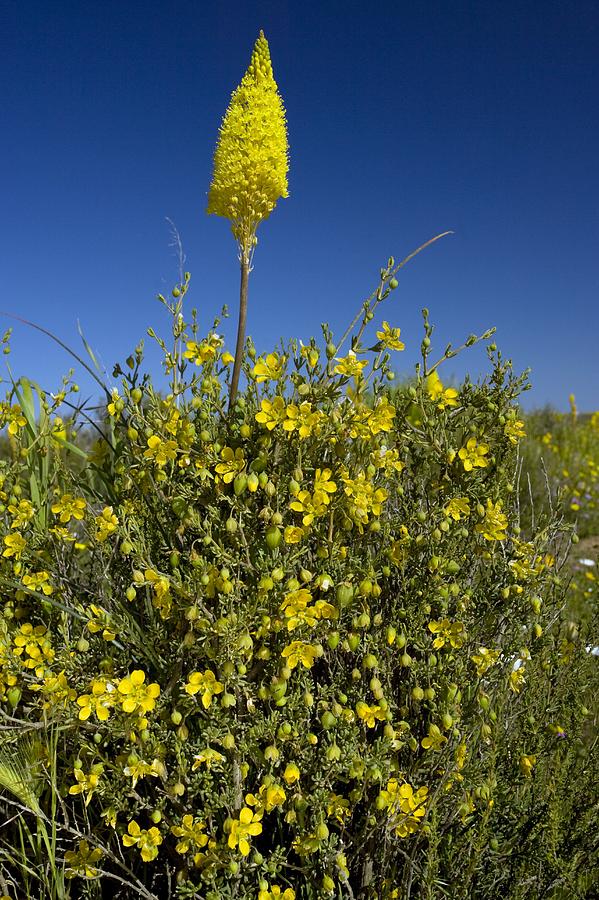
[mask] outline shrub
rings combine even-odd
[[[585,844],[588,830],[572,831],[575,804],[566,779],[580,773],[576,751],[585,745],[585,690],[591,690],[594,658],[580,651],[583,637],[551,627],[565,600],[560,567],[568,538],[549,529],[522,541],[513,507],[515,402],[523,382],[492,348],[492,373],[480,383],[445,389],[430,359],[428,315],[419,373],[410,387],[390,398],[390,355],[399,349],[399,329],[381,325],[375,349],[344,352],[325,328],[326,353],[313,340],[257,355],[250,340],[242,366],[248,383],[226,415],[230,359],[215,328],[200,337],[195,319],[182,325],[177,305],[170,306],[181,353],[165,350],[165,366],[177,388],[162,398],[154,389],[139,348],[107,403],[107,422],[80,469],[67,466],[70,442],[53,427],[51,410],[35,418],[28,383],[17,384],[5,407],[13,456],[2,464],[3,538],[2,701],[13,742],[32,732],[37,740],[25,749],[41,774],[29,786],[36,803],[14,790],[21,807],[45,809],[56,791],[56,865],[93,897],[96,872],[117,896],[164,896],[169,884],[181,897],[268,897],[275,885],[298,896],[483,896],[537,896],[538,882],[529,878],[539,843],[570,890],[582,876],[582,860],[560,845],[564,837]],[[389,296],[394,263],[381,272],[379,303]],[[555,796],[571,802],[556,809]]]

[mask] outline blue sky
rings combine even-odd
[[[419,354],[421,306],[429,306],[440,352],[448,341],[457,344],[471,332],[497,325],[497,342],[518,370],[531,366],[533,387],[524,405],[565,407],[572,390],[581,409],[599,409],[599,118],[599,9],[595,2],[363,2],[205,2],[193,0],[39,2],[4,0],[0,12],[2,104],[0,262],[3,295],[0,307],[36,321],[80,349],[76,320],[108,369],[127,356],[150,324],[160,331],[168,322],[154,295],[169,290],[178,274],[166,217],[177,223],[193,278],[190,297],[207,329],[224,302],[232,312],[223,332],[234,343],[238,287],[236,249],[226,221],[204,214],[217,130],[231,94],[243,74],[260,27],[269,39],[275,75],[287,109],[290,149],[290,195],[261,227],[251,282],[248,328],[260,350],[271,349],[282,335],[308,339],[326,319],[339,334],[377,282],[378,270],[390,254],[398,259],[439,231],[456,231],[410,264],[382,316],[401,329],[407,350],[398,357],[398,372],[409,374]],[[54,389],[71,361],[46,338],[16,325],[10,361],[15,375],[27,374]],[[447,364],[446,379],[485,373],[487,357],[476,349]],[[155,368],[158,355],[152,349],[147,363]]]

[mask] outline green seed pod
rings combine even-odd
[[[328,730],[333,728],[337,724],[337,720],[333,713],[329,711],[325,711],[321,716],[320,721],[323,729]]]
[[[325,823],[321,823],[315,828],[315,833],[316,837],[320,840],[326,840],[329,836],[329,829]]]
[[[347,639],[350,650],[354,652],[356,651],[359,645],[360,641],[360,635],[352,632],[348,635]]]
[[[22,694],[20,688],[16,687],[11,687],[6,693],[7,698],[12,709],[14,710],[18,704],[21,698]]]
[[[265,538],[267,546],[270,550],[274,550],[278,548],[281,542],[282,538],[282,534],[280,530],[277,526],[271,526],[266,530]]]
[[[341,608],[346,608],[351,602],[353,598],[353,590],[352,586],[346,583],[342,583],[337,586],[336,593],[336,599]]]
[[[331,650],[335,650],[339,643],[340,637],[339,632],[334,631],[330,634],[327,639],[327,644]]]

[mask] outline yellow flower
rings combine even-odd
[[[65,861],[68,867],[65,871],[65,876],[70,879],[76,877],[94,878],[98,876],[99,872],[95,865],[103,857],[103,851],[99,848],[91,849],[87,840],[83,839],[78,842],[78,851],[66,851],[64,855]],[[5,898],[5,900],[10,900],[10,898]]]
[[[312,410],[311,402],[305,401],[298,406],[294,404],[289,404],[286,408],[286,417],[283,423],[283,429],[288,432],[292,432],[296,429],[299,436],[302,440],[310,436],[314,433],[318,433],[323,415],[319,410]]]
[[[344,491],[349,499],[348,510],[348,515],[359,527],[360,531],[368,524],[370,515],[377,517],[381,514],[383,502],[388,498],[388,492],[382,488],[375,488],[366,472],[359,472],[355,479],[343,475]]]
[[[95,791],[98,785],[99,779],[104,770],[103,763],[97,763],[91,767],[89,774],[85,774],[82,769],[78,768],[74,769],[75,778],[77,783],[69,788],[69,795],[86,794],[85,801],[85,806],[88,806]]]
[[[447,740],[447,739],[441,732],[437,725],[431,724],[433,725],[429,725],[428,735],[422,739],[421,744],[424,749],[431,749],[434,751],[439,751]]]
[[[384,349],[389,349],[399,351],[403,351],[405,348],[405,344],[399,339],[400,335],[400,328],[391,328],[386,320],[382,324],[382,330],[375,333],[377,337],[383,346]]]
[[[295,544],[301,542],[305,532],[303,528],[295,526],[286,526],[284,530],[284,539],[286,543],[291,544]]]
[[[115,687],[104,678],[99,678],[92,681],[90,687],[91,693],[82,695],[77,698],[77,704],[81,707],[78,716],[79,720],[86,721],[93,711],[100,722],[108,721],[110,710],[115,704],[117,696]]]
[[[162,440],[158,435],[151,435],[147,441],[147,448],[144,452],[144,458],[154,461],[158,468],[162,469],[168,462],[176,460],[177,443],[172,440]]]
[[[452,623],[449,619],[445,618],[441,620],[429,622],[428,627],[431,632],[438,635],[433,642],[434,649],[440,649],[448,642],[454,649],[459,649],[463,644],[466,636],[463,624],[459,622]]]
[[[287,660],[287,664],[292,670],[301,662],[305,668],[311,668],[315,659],[319,654],[319,647],[311,645],[301,641],[294,641],[284,648],[281,655]]]
[[[270,890],[264,889],[259,890],[257,900],[295,900],[296,896],[295,892],[292,888],[288,888],[282,891],[282,889],[277,885],[271,885]]]
[[[73,498],[71,494],[64,494],[58,502],[52,505],[52,512],[59,515],[59,519],[62,524],[67,524],[73,518],[76,520],[82,520],[86,509],[86,501],[82,498]]]
[[[332,792],[331,791],[327,804],[327,815],[335,819],[342,825],[351,815],[350,801],[345,798]]]
[[[395,407],[390,404],[386,397],[382,397],[376,404],[372,411],[370,411],[366,421],[366,426],[372,435],[376,435],[382,432],[390,432],[393,428],[393,423],[396,413]]]
[[[575,398],[575,395],[572,393],[568,396],[571,413],[572,419],[576,420],[578,414],[578,410]]]
[[[180,839],[175,848],[176,852],[180,854],[185,854],[191,849],[205,847],[209,839],[207,835],[203,833],[207,824],[199,819],[195,819],[191,814],[183,815],[181,826],[171,826],[171,832]]]
[[[124,712],[130,714],[136,712],[144,713],[155,709],[155,702],[160,693],[160,688],[157,683],[145,684],[145,672],[142,670],[134,670],[130,676],[126,676],[118,683],[117,688],[118,692],[121,696],[120,701]]]
[[[100,515],[95,518],[97,529],[95,537],[99,542],[103,542],[116,530],[119,523],[118,517],[113,512],[113,506],[106,506]]]
[[[44,698],[43,704],[44,708],[49,710],[61,706],[65,707],[70,702],[76,699],[77,694],[75,690],[69,686],[64,670],[56,674],[49,674],[45,675],[40,683],[31,685],[31,690],[39,692]]]
[[[19,532],[15,532],[5,536],[3,540],[6,547],[2,554],[3,557],[15,557],[16,560],[20,559],[22,553],[28,544]]]
[[[206,708],[210,707],[213,696],[223,692],[224,687],[221,683],[217,681],[214,672],[208,669],[204,673],[196,672],[192,672],[189,676],[188,681],[184,688],[188,694],[193,695],[201,691],[202,693],[202,705]]]
[[[314,368],[317,364],[320,357],[320,352],[318,348],[311,345],[305,346],[300,339],[301,351],[301,356],[305,358],[310,368]]]
[[[255,416],[256,421],[265,426],[271,432],[276,426],[282,424],[286,417],[286,405],[283,397],[277,396],[272,401],[266,398],[261,401],[261,410]]]
[[[477,443],[476,438],[472,437],[467,441],[466,445],[459,450],[458,455],[462,461],[464,469],[468,472],[477,467],[487,467],[489,462],[486,458],[489,451],[488,445],[484,443]]]
[[[18,505],[8,505],[8,511],[12,518],[11,525],[11,529],[19,530],[28,526],[35,514],[35,510],[32,504],[29,500],[24,499],[19,501]]]
[[[396,834],[400,837],[405,837],[414,832],[421,826],[421,819],[425,816],[428,791],[427,787],[422,787],[415,791],[409,783],[399,783],[395,777],[388,781],[386,788],[380,792],[377,802],[378,808],[387,809]]]
[[[225,761],[225,756],[212,748],[208,747],[194,755],[194,761],[192,767],[192,771],[194,771],[204,763],[209,771],[213,765],[219,765]]]
[[[502,505],[500,500],[495,504],[488,498],[484,518],[482,522],[476,526],[475,530],[483,535],[484,538],[489,541],[502,541],[506,539],[506,530],[508,526],[508,519],[502,511]]]
[[[519,762],[520,770],[525,777],[530,778],[532,774],[532,771],[536,763],[536,755],[521,755]]]
[[[287,620],[287,625],[288,631],[292,631],[297,627],[303,624],[309,625],[311,627],[315,624],[319,617],[318,611],[309,605],[312,600],[312,596],[307,589],[302,588],[286,594],[280,608],[284,613]]]
[[[116,637],[116,633],[112,628],[108,614],[102,609],[94,604],[91,604],[87,609],[87,613],[89,617],[87,624],[88,629],[93,635],[102,631],[102,636],[105,641],[113,641]]]
[[[286,794],[284,789],[281,785],[271,782],[262,784],[257,796],[253,794],[246,794],[245,801],[248,806],[252,806],[256,808],[256,812],[269,812],[279,806],[283,806],[286,799]]]
[[[215,359],[219,350],[223,343],[222,338],[215,334],[212,334],[205,340],[198,343],[195,341],[186,342],[186,349],[183,354],[184,358],[191,360],[197,367]]]
[[[340,358],[336,358],[337,365],[334,370],[335,373],[346,377],[351,377],[360,378],[362,374],[362,370],[368,365],[368,361],[359,361],[356,356],[355,352],[351,351],[344,357]]]
[[[278,380],[283,373],[284,367],[286,360],[285,356],[281,357],[276,353],[270,353],[264,358],[260,357],[252,369],[252,374],[257,383],[273,380]]]
[[[464,516],[466,517],[470,515],[470,507],[468,498],[464,497],[456,497],[449,501],[449,502],[444,508],[444,513],[455,521],[459,521]]]
[[[314,484],[314,498],[327,505],[331,502],[329,495],[337,491],[337,486],[335,482],[331,480],[332,471],[328,468],[323,470],[317,468],[315,473]]]
[[[313,522],[316,517],[325,515],[327,511],[327,504],[323,501],[321,493],[312,495],[306,489],[298,492],[294,499],[290,504],[290,508],[298,512],[303,513],[302,524],[307,527]]]
[[[452,388],[445,389],[436,370],[426,377],[426,388],[432,400],[437,402],[437,406],[441,411],[448,407],[454,407],[458,405],[458,391]]]
[[[524,437],[526,433],[524,429],[524,422],[519,420],[511,419],[506,422],[504,429],[504,433],[512,444],[517,444],[520,438]]]
[[[33,573],[33,572],[22,575],[22,584],[30,590],[38,592],[41,591],[44,595],[49,596],[54,592],[54,588],[49,582],[50,577],[48,572],[44,571]]]
[[[153,606],[159,610],[162,619],[168,618],[172,604],[172,600],[170,592],[170,584],[168,578],[152,569],[147,569],[144,574],[147,582],[151,585],[153,593]]]
[[[523,663],[517,668],[512,671],[509,676],[509,685],[511,690],[515,693],[519,693],[525,681],[525,667]]]
[[[15,436],[18,432],[19,428],[25,427],[27,423],[20,406],[15,404],[10,407],[6,405],[3,411],[4,425],[8,420],[8,432],[11,436]]]
[[[142,759],[138,759],[134,762],[130,762],[123,770],[125,775],[132,778],[132,788],[134,790],[139,780],[144,778],[149,775],[153,777],[162,777],[166,770],[163,763],[156,758],[151,764],[146,762]]]
[[[295,763],[288,763],[282,777],[287,785],[293,785],[299,780],[300,776],[300,771],[298,767]]]
[[[261,814],[253,812],[248,806],[242,808],[239,815],[239,819],[234,819],[231,823],[231,828],[228,838],[228,845],[230,849],[235,849],[238,845],[240,851],[243,856],[247,856],[250,850],[249,837],[258,835],[262,833]]]
[[[226,446],[221,451],[221,462],[216,465],[215,470],[225,484],[231,483],[237,475],[244,469],[246,462],[242,448],[238,448],[234,451],[231,447]]]
[[[122,839],[125,846],[129,847],[137,845],[140,851],[142,859],[146,862],[151,861],[157,857],[158,853],[158,848],[162,841],[162,837],[157,827],[151,827],[149,830],[141,829],[138,823],[133,820],[128,823],[128,833],[123,835]]]
[[[107,410],[110,416],[115,417],[123,411],[124,407],[124,400],[119,396],[118,389],[113,388],[111,392],[111,401],[107,405]]]
[[[44,677],[44,663],[50,663],[54,660],[55,652],[51,645],[46,627],[42,625],[34,626],[30,623],[24,623],[15,636],[13,652],[15,656],[20,657],[23,667],[29,669],[35,669],[37,677]]]
[[[305,588],[301,588],[286,595],[280,608],[285,611],[285,616],[287,620],[287,631],[293,631],[301,625],[308,625],[311,629],[321,619],[334,619],[337,615],[337,609],[325,600],[317,600],[314,606],[308,606],[313,597]]]
[[[389,450],[383,447],[379,452],[372,453],[370,458],[373,464],[378,468],[383,468],[387,473],[392,474],[396,472],[400,472],[405,468],[405,464],[399,459],[399,452],[395,449]]]
[[[360,700],[356,705],[356,712],[358,716],[365,724],[369,728],[373,728],[376,724],[376,720],[381,721],[385,721],[387,717],[385,712],[379,705],[371,706]]]
[[[500,650],[490,650],[482,646],[478,648],[478,653],[470,657],[475,666],[476,666],[477,674],[480,678],[486,671],[496,663],[500,655]]]
[[[269,216],[279,199],[288,197],[288,146],[284,107],[274,78],[267,39],[261,31],[254,48],[249,66],[239,86],[234,92],[220,128],[219,138],[215,153],[213,177],[209,192],[207,213],[229,218],[236,241],[249,252],[257,225]]]

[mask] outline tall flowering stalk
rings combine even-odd
[[[229,408],[233,406],[237,394],[245,336],[247,309],[248,281],[252,266],[253,253],[257,242],[256,231],[260,222],[268,218],[279,198],[288,196],[288,146],[285,111],[273,74],[268,43],[262,31],[255,44],[249,66],[238,88],[234,91],[221,125],[214,157],[214,169],[208,197],[207,212],[230,219],[232,231],[238,245],[241,274],[239,318],[234,366],[230,387]]]

